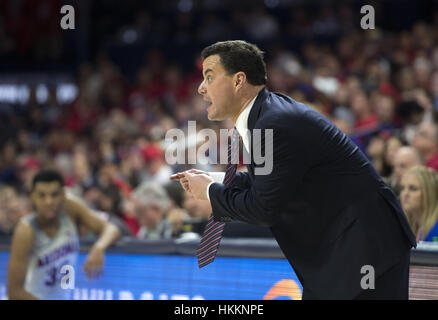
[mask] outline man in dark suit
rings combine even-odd
[[[281,94],[271,92],[266,89],[266,69],[262,53],[256,46],[243,41],[227,41],[215,43],[202,51],[204,81],[200,84],[198,91],[209,104],[207,111],[210,120],[232,119],[247,151],[253,150],[259,143],[263,154],[268,149],[269,141],[250,139],[254,129],[260,129],[264,133],[268,128],[273,134],[271,148],[272,171],[267,174],[256,174],[262,165],[256,163],[252,157],[246,172],[237,172],[231,185],[216,182],[206,173],[198,171],[188,171],[173,175],[170,179],[178,179],[186,190],[199,199],[210,199],[214,220],[225,222],[236,220],[269,227],[303,286],[303,299],[407,299],[410,251],[411,247],[416,246],[416,241],[395,195],[385,184],[365,156],[351,140],[327,119],[307,106]],[[245,132],[246,127],[249,131],[249,139]]]

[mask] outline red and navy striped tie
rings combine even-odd
[[[220,242],[225,224],[224,222],[215,222],[213,213],[211,215],[205,228],[199,247],[197,251],[198,263],[199,269],[214,261]],[[231,140],[231,142],[228,147],[228,164],[227,164],[225,177],[223,183],[227,186],[231,186],[236,172],[238,160],[239,140],[239,134],[236,128],[234,128]]]

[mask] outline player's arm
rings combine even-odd
[[[102,271],[104,254],[105,250],[121,236],[121,231],[112,223],[101,218],[80,201],[71,196],[67,196],[65,206],[66,211],[74,216],[76,221],[84,225],[93,232],[99,236],[98,239],[91,248],[84,266],[84,269],[89,277],[98,276]]]
[[[27,222],[20,221],[15,230],[12,239],[9,262],[8,269],[8,297],[12,300],[36,300],[39,299],[25,290],[24,286],[30,253],[34,244],[34,233],[32,228]]]

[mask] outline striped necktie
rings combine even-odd
[[[204,231],[199,247],[197,251],[198,263],[199,269],[214,261],[220,242],[225,224],[224,222],[218,222],[214,221],[214,215],[211,214]],[[228,147],[228,164],[227,164],[225,177],[223,183],[227,186],[231,186],[236,172],[238,160],[239,140],[239,135],[238,130],[234,128],[231,140],[231,142]]]

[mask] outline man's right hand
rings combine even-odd
[[[191,169],[186,171],[176,173],[170,176],[170,180],[175,181],[179,181],[184,190],[190,193],[191,193],[189,186],[188,180],[185,176],[185,172],[189,172],[193,174],[205,174],[209,176],[211,175],[207,172],[200,170],[195,169]]]

